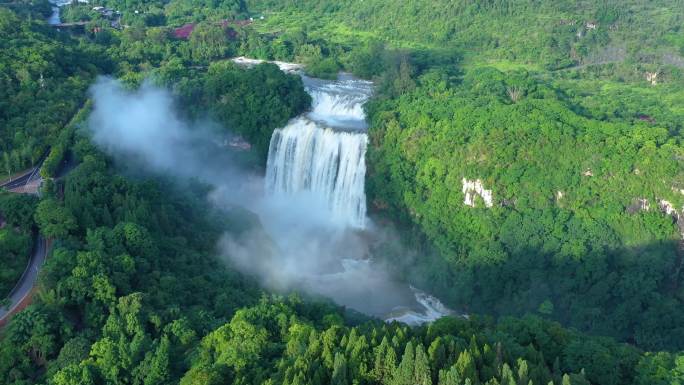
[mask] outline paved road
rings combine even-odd
[[[26,270],[10,294],[9,297],[11,301],[9,307],[0,308],[0,322],[1,322],[29,295],[37,280],[38,273],[44,262],[48,251],[47,242],[42,236],[39,235],[30,260]]]
[[[0,188],[3,188],[7,190],[11,190],[22,187],[35,181],[39,179],[40,177],[39,171],[39,167],[34,167],[32,171],[24,175],[13,180],[0,185]]]

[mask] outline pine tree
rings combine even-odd
[[[385,377],[383,383],[390,383],[392,379],[393,374],[397,367],[397,359],[396,352],[392,346],[388,346],[386,353],[384,362],[385,364]]]
[[[413,384],[418,385],[432,385],[432,380],[430,372],[430,365],[422,344],[418,344],[415,350],[414,370],[413,377]]]
[[[475,335],[472,335],[470,342],[469,348],[468,348],[477,367],[481,367],[482,363],[482,354],[478,345]]]
[[[393,348],[389,346],[389,343],[385,335],[382,340],[379,346],[374,349],[374,361],[373,376],[378,382],[382,382],[390,375],[394,365],[392,367],[388,367],[387,361],[388,350]]]
[[[439,373],[439,378],[438,385],[462,385],[463,381],[460,374],[454,365],[449,368],[449,370],[441,370]]]
[[[522,359],[518,359],[518,385],[527,385],[529,378],[527,361]]]
[[[446,353],[444,345],[441,337],[437,337],[430,345],[428,349],[429,360],[431,364],[431,369],[434,376],[439,372],[440,368],[444,367],[446,360]]]
[[[570,376],[568,374],[564,374],[562,377],[562,385],[571,385],[571,383]]]
[[[555,383],[561,383],[562,379],[562,373],[560,367],[560,362],[559,357],[554,358],[553,369],[553,374],[552,372],[554,384]]]
[[[472,356],[468,350],[464,350],[460,355],[455,365],[456,368],[460,374],[464,379],[468,379],[475,383],[479,382],[477,370],[475,363]]]
[[[392,385],[413,385],[413,377],[415,362],[415,355],[413,346],[412,342],[409,341],[406,345],[404,353],[402,356],[401,362],[398,367],[394,370],[391,381]]]
[[[348,372],[348,368],[347,361],[344,355],[339,352],[335,354],[333,371],[331,385],[349,385]]]
[[[516,383],[513,372],[512,371],[507,363],[504,363],[501,370],[501,385],[516,385]]]

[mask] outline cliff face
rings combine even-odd
[[[463,177],[462,182],[462,190],[464,194],[464,204],[468,206],[475,207],[475,195],[480,196],[484,202],[485,206],[489,208],[493,206],[493,195],[492,190],[485,189],[480,179],[474,180],[469,180]]]

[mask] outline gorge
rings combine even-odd
[[[370,222],[366,215],[365,176],[366,171],[365,154],[368,140],[367,127],[363,105],[372,96],[373,84],[341,73],[336,80],[315,79],[301,74],[306,90],[312,97],[312,107],[310,111],[294,119],[284,128],[275,130],[271,140],[266,172],[265,187],[267,195],[277,200],[299,199],[310,202],[309,210],[319,206],[324,212],[314,227],[304,232],[308,235],[301,238],[305,244],[315,244],[315,261],[311,262],[306,274],[297,278],[305,289],[331,297],[337,302],[362,312],[389,320],[396,320],[412,324],[427,322],[451,313],[438,299],[396,280],[374,261],[368,251],[370,243],[383,231]],[[307,227],[305,215],[290,227],[285,239],[273,239],[282,251],[283,244],[292,245],[291,241],[298,228]],[[294,249],[285,251],[284,255],[298,255],[300,245],[295,243]]]

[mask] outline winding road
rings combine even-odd
[[[4,326],[12,315],[27,306],[30,301],[32,292],[37,280],[39,272],[46,258],[49,247],[46,239],[39,235],[35,244],[27,267],[17,283],[10,293],[8,297],[10,301],[8,306],[0,307],[0,327]],[[39,165],[23,175],[13,180],[0,185],[0,188],[16,193],[37,194],[40,185],[42,181],[39,171],[41,166]]]
[[[3,188],[9,191],[23,193],[36,193],[39,185],[42,179],[39,172],[40,168],[38,165],[25,174],[13,180],[0,184],[0,188]],[[27,187],[31,187],[31,191],[25,191]],[[36,187],[35,191],[32,190]]]
[[[34,286],[37,280],[39,271],[46,259],[48,248],[48,241],[39,235],[28,265],[17,284],[12,290],[9,296],[10,302],[9,306],[0,308],[0,326],[4,326],[5,323],[11,315],[27,306]]]

